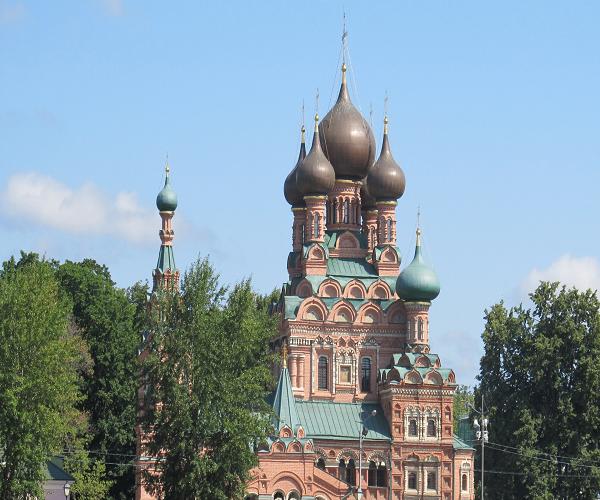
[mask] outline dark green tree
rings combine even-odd
[[[455,433],[457,433],[459,421],[470,414],[470,407],[474,405],[474,396],[473,389],[465,385],[459,385],[454,393],[453,410],[453,428]]]
[[[185,275],[180,294],[164,294],[155,301],[152,310],[151,333],[145,366],[147,404],[145,430],[153,433],[147,453],[162,457],[156,464],[156,473],[145,476],[152,491],[166,499],[200,499],[225,500],[242,497],[250,469],[258,463],[252,446],[269,433],[269,407],[264,400],[273,383],[269,367],[270,357],[268,343],[275,331],[275,319],[268,314],[266,304],[269,299],[255,295],[249,281],[243,281],[228,292],[219,285],[219,278],[207,260],[195,262]]]
[[[125,291],[116,287],[107,268],[89,259],[79,262],[67,261],[58,267],[57,276],[62,288],[71,300],[73,320],[88,346],[92,365],[82,376],[82,388],[85,398],[82,403],[82,409],[88,415],[89,435],[87,445],[92,457],[105,462],[107,477],[112,484],[108,498],[129,498],[133,497],[134,477],[133,467],[124,464],[131,462],[136,451],[135,428],[137,405],[136,401],[139,378],[139,369],[137,358],[140,337],[136,306]],[[92,461],[88,474],[98,470]]]
[[[503,471],[509,474],[486,474],[486,497],[493,499],[533,498],[538,499],[593,499],[600,491],[600,304],[597,294],[589,290],[585,292],[560,287],[558,283],[543,283],[530,295],[532,306],[507,309],[502,302],[486,311],[486,323],[483,335],[484,349],[479,378],[480,386],[476,392],[476,402],[483,396],[489,411],[490,424],[489,443],[486,447],[485,470]]]
[[[31,495],[42,496],[41,483],[44,478],[45,463],[54,454],[61,453],[65,442],[78,433],[79,412],[76,407],[80,399],[77,370],[79,351],[78,342],[69,326],[69,304],[63,295],[55,277],[55,265],[28,254],[27,258],[18,262],[13,258],[5,263],[0,274],[0,499],[23,499]]]

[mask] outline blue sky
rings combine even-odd
[[[431,308],[431,346],[457,374],[459,382],[472,383],[478,369],[484,309],[501,299],[516,305],[539,279],[559,279],[580,287],[600,287],[600,189],[600,2],[413,2],[168,2],[121,0],[42,1],[0,0],[0,256],[4,259],[24,248],[64,260],[91,257],[107,264],[121,287],[150,277],[158,254],[160,221],[153,203],[162,183],[165,154],[169,153],[173,183],[181,200],[174,220],[176,259],[182,269],[198,255],[210,255],[227,283],[251,275],[258,290],[269,291],[287,279],[286,257],[290,247],[291,214],[282,194],[282,185],[297,156],[302,100],[306,103],[307,123],[315,110],[314,93],[319,87],[321,116],[330,108],[337,92],[342,11],[347,12],[353,100],[367,117],[372,105],[375,134],[380,144],[385,91],[389,94],[390,138],[394,155],[405,171],[408,187],[398,206],[398,240],[406,265],[412,257],[417,206],[421,206],[425,253],[440,275],[442,292]]]

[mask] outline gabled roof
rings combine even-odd
[[[328,401],[311,401],[297,400],[296,405],[301,422],[307,437],[340,440],[357,440],[361,429],[361,413],[365,416],[376,410],[377,414],[367,420],[365,426],[370,431],[364,440],[391,440],[389,426],[380,404],[370,403],[336,403]]]
[[[57,457],[53,457],[51,460],[46,463],[46,474],[47,480],[64,481],[75,481],[75,478],[66,472],[63,468],[63,460]]]
[[[365,259],[355,258],[329,258],[327,262],[327,275],[332,276],[363,277],[379,278],[379,277],[373,265],[368,263]]]
[[[281,371],[273,401],[273,410],[275,414],[273,421],[273,425],[276,430],[280,431],[284,425],[289,427],[295,433],[296,428],[300,425],[300,421],[296,407],[296,403],[293,395],[292,386],[288,369],[284,366]]]

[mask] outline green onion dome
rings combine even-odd
[[[368,179],[369,193],[378,201],[394,201],[401,197],[405,190],[405,176],[402,170],[393,157],[390,149],[388,137],[388,120],[385,116],[384,123],[384,134],[381,152],[379,157],[369,172]]]
[[[331,164],[321,149],[319,134],[318,115],[315,115],[315,129],[313,137],[313,141],[309,152],[298,167],[296,173],[296,184],[299,191],[303,196],[310,195],[327,195],[335,185],[335,172]]]
[[[156,201],[156,205],[159,211],[174,211],[177,207],[177,196],[175,192],[172,188],[170,182],[169,172],[169,168],[167,165],[166,170],[165,183],[163,188],[157,196]]]
[[[342,67],[342,83],[336,103],[323,119],[320,129],[321,140],[325,154],[335,170],[336,177],[343,179],[361,180],[367,175],[373,163],[376,149],[375,140],[373,133],[368,123],[351,102],[346,83],[346,68],[345,63]]]
[[[299,207],[304,205],[303,197],[297,188],[296,175],[298,168],[306,156],[305,139],[305,129],[302,125],[301,132],[301,145],[298,159],[294,167],[285,180],[284,185],[284,195],[287,202],[293,207]]]
[[[411,302],[428,302],[434,299],[439,295],[440,289],[439,279],[433,269],[426,264],[422,256],[421,251],[420,230],[417,228],[417,239],[414,257],[412,262],[401,272],[397,280],[396,290],[398,294],[403,300]]]

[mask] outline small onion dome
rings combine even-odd
[[[311,149],[304,159],[298,167],[296,173],[296,185],[298,190],[303,196],[310,195],[327,195],[335,185],[335,172],[331,164],[326,157],[321,148],[319,134],[318,115],[315,115],[315,129]]]
[[[425,263],[422,256],[421,251],[420,229],[417,229],[417,241],[413,260],[400,274],[397,281],[396,290],[398,294],[404,301],[415,302],[421,301],[428,302],[436,298],[440,291],[440,285],[439,280],[434,270]]]
[[[345,63],[342,67],[342,83],[337,101],[331,110],[327,113],[322,122],[320,130],[321,139],[325,154],[333,166],[337,177],[358,180],[365,177],[373,163],[376,149],[374,136],[367,122],[351,102],[346,83],[346,68]]]
[[[369,172],[368,179],[369,193],[379,201],[389,201],[396,200],[402,196],[405,190],[405,176],[402,170],[393,157],[390,149],[388,137],[388,120],[385,116],[384,123],[384,134],[381,152],[379,157]]]
[[[165,169],[166,174],[165,177],[165,183],[163,188],[157,196],[156,201],[156,205],[159,211],[174,211],[177,207],[177,196],[174,190],[172,189],[170,181],[169,172],[170,170],[168,164]]]
[[[284,195],[287,202],[293,207],[302,206],[304,202],[302,194],[298,190],[296,180],[296,173],[300,165],[306,156],[305,139],[305,129],[302,125],[301,132],[301,143],[299,155],[296,164],[285,180],[284,185]]]
[[[367,184],[367,176],[363,181],[360,192],[361,204],[361,209],[365,210],[376,209],[376,200],[370,193],[369,188]]]

